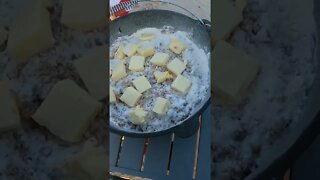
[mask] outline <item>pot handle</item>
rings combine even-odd
[[[135,2],[139,3],[140,2],[159,2],[169,4],[177,7],[189,13],[190,14],[196,19],[203,25],[207,26],[207,25],[211,23],[207,23],[203,21],[205,20],[203,20],[194,14],[194,13],[183,7],[174,3],[168,1],[156,0],[136,0]]]

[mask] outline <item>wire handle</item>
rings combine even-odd
[[[202,19],[197,16],[192,12],[185,8],[177,4],[171,2],[159,0],[137,0],[138,4],[140,2],[159,2],[169,4],[177,7],[180,8],[189,13],[196,19],[199,20],[202,25],[206,25],[205,24]]]
[[[134,6],[140,2],[159,2],[169,4],[179,8],[187,12],[193,16],[196,19],[203,25],[208,26],[212,26],[208,23],[205,23],[204,20],[203,20],[187,9],[181,6],[171,2],[159,0],[130,0],[132,1],[125,2],[121,2],[118,4],[112,7],[111,6],[110,13],[111,15],[115,15],[124,11],[130,11]]]

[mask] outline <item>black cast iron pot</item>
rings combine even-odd
[[[165,10],[146,10],[131,13],[123,17],[117,19],[110,23],[110,44],[112,44],[118,37],[126,35],[130,35],[141,29],[149,27],[160,28],[164,26],[171,26],[178,30],[188,32],[192,32],[193,36],[192,37],[193,42],[199,47],[203,49],[208,53],[211,49],[211,39],[209,26],[208,21],[202,20],[196,20],[191,18],[187,16],[176,12]],[[191,116],[183,120],[178,124],[170,128],[159,131],[153,132],[133,132],[125,130],[115,126],[110,123],[110,129],[111,131],[121,135],[135,137],[151,137],[158,136],[170,133],[174,133],[181,137],[187,137],[193,135],[196,131],[198,127],[198,120],[197,118],[202,111],[205,110],[210,103],[210,90],[206,95],[206,99],[197,106]],[[211,83],[209,82],[203,82],[206,83]]]

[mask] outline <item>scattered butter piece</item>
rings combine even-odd
[[[49,13],[43,6],[43,2],[34,0],[32,1],[27,1],[25,5],[21,5],[20,8],[14,16],[9,32],[7,49],[8,55],[18,63],[25,63],[28,58],[49,48],[53,47],[54,43],[54,39],[52,33]]]
[[[167,99],[160,97],[159,96],[156,100],[155,104],[153,108],[153,111],[158,114],[160,115],[164,115],[167,111],[169,107],[170,103]]]
[[[236,0],[235,3],[235,5],[240,12],[241,14],[247,5],[247,0]]]
[[[116,97],[114,93],[113,89],[110,85],[110,91],[109,89],[110,98],[109,96],[110,100],[110,103],[112,103],[116,102]]]
[[[141,41],[145,41],[154,39],[155,35],[150,33],[142,33],[139,37],[139,38]]]
[[[185,59],[183,62],[185,65],[186,67],[188,65],[188,61]]]
[[[154,53],[154,47],[150,46],[146,46],[148,47],[139,47],[137,51],[139,52],[137,53],[143,56],[146,57],[152,56]]]
[[[85,131],[89,127],[90,123],[97,114],[102,108],[102,104],[93,98],[84,90],[79,87],[76,83],[69,79],[67,79],[59,82],[55,85],[39,108],[37,109],[36,113],[32,116],[35,121],[42,126],[46,127],[51,132],[62,139],[66,141],[73,142],[79,142],[82,138]]]
[[[8,32],[3,28],[0,28],[0,46],[6,41],[8,36]]]
[[[79,30],[86,31],[94,30],[98,28],[101,28],[106,26],[106,11],[105,7],[107,7],[107,1],[103,0],[64,0],[63,2],[61,19],[61,23],[71,28]]]
[[[104,83],[108,81],[108,77],[105,75],[106,69],[105,70],[106,58],[107,60],[106,54],[107,46],[97,46],[99,47],[95,47],[90,50],[84,55],[78,59],[74,61],[73,65],[74,64],[76,69],[88,90],[90,94],[91,95],[98,100],[101,100],[107,97],[107,85],[108,84]]]
[[[134,109],[135,110],[129,113],[130,120],[133,124],[140,125],[144,123],[145,123],[146,119],[148,113],[141,108],[139,107],[141,106],[138,106]]]
[[[170,50],[177,54],[181,54],[183,50],[184,51],[186,47],[186,46],[179,41],[180,40],[175,39],[171,41],[169,46]]]
[[[146,91],[151,88],[151,86],[148,80],[145,76],[141,76],[137,78],[133,81],[133,83],[134,85],[138,91],[138,92],[142,93]]]
[[[159,83],[163,82],[168,79],[172,79],[174,77],[167,71],[163,72],[159,71],[155,71],[154,74],[155,77],[157,81],[157,83]]]
[[[124,52],[124,48],[122,44],[120,44],[116,52],[115,53],[115,57],[118,59],[123,59],[125,56]]]
[[[219,95],[228,99],[235,103],[240,102],[244,98],[249,86],[253,81],[256,77],[258,73],[258,65],[257,61],[240,50],[234,47],[230,44],[224,41],[218,41],[214,50],[213,55],[216,60],[213,65],[213,83],[214,91]]]
[[[67,171],[68,175],[73,177],[71,179],[83,180],[87,179],[96,180],[102,180],[106,179],[106,170],[107,168],[106,159],[108,159],[107,151],[102,147],[104,146],[98,146],[92,142],[89,141],[85,143],[80,152],[79,152],[70,158],[66,160],[64,166]]]
[[[214,45],[218,40],[223,40],[229,37],[230,34],[232,33],[236,26],[240,25],[239,24],[242,20],[242,11],[240,12],[235,5],[233,1],[223,0],[216,0],[215,4],[213,7],[213,11],[216,14],[212,22],[213,22],[213,27],[217,27],[213,29],[213,41]]]
[[[54,6],[54,4],[53,0],[41,0],[43,4],[44,7],[46,8],[50,8]]]
[[[150,62],[154,65],[165,67],[169,59],[169,55],[165,53],[157,53],[151,58]]]
[[[112,71],[112,74],[111,79],[116,81],[121,79],[127,76],[125,64],[121,61],[119,62],[118,63]]]
[[[186,68],[186,64],[177,58],[174,59],[174,60],[167,64],[167,66],[168,70],[175,74],[176,75],[178,75],[182,73]]]
[[[138,50],[138,46],[134,44],[129,44],[125,46],[123,50],[124,54],[125,54],[129,57],[130,57],[136,54],[137,50]]]
[[[186,94],[190,87],[191,87],[192,83],[192,81],[188,79],[181,75],[178,75],[176,79],[173,81],[172,85],[171,85],[173,89],[183,94]]]
[[[7,81],[0,81],[0,131],[5,130],[10,130],[19,126],[20,124],[20,117],[17,106],[16,105],[14,100],[10,94],[10,92],[9,85]]]
[[[144,70],[145,58],[144,56],[132,56],[130,60],[129,66],[129,70],[137,72],[139,71],[143,71]]]
[[[140,93],[132,87],[128,87],[120,98],[120,100],[124,102],[131,107],[134,107],[142,95],[141,93]]]

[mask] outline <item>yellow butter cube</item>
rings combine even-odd
[[[177,58],[174,59],[174,60],[167,64],[167,69],[176,75],[178,75],[182,73],[186,68],[186,64]]]
[[[138,50],[138,54],[143,55],[141,56],[147,57],[152,56],[154,53],[154,48],[150,46],[146,47],[139,47]]]
[[[107,55],[106,54],[107,46],[97,46],[99,47],[95,47],[90,50],[84,55],[78,59],[74,61],[74,65],[76,69],[88,90],[91,95],[98,100],[102,100],[102,99],[106,98],[107,94],[107,84],[104,82],[107,82],[108,78],[105,74],[106,72],[106,67],[105,69]]]
[[[188,61],[185,59],[183,62],[185,65],[186,67],[188,65]]]
[[[154,74],[155,77],[157,81],[157,83],[159,83],[163,82],[168,79],[172,79],[174,77],[167,71],[163,72],[159,71],[155,71]]]
[[[155,104],[153,108],[153,111],[158,114],[160,115],[164,115],[167,111],[169,107],[170,103],[167,99],[160,97],[159,96],[156,100]]]
[[[125,46],[123,50],[124,54],[125,54],[129,57],[130,57],[136,54],[137,50],[138,50],[138,46],[134,44],[129,44]]]
[[[140,93],[132,87],[128,87],[120,98],[120,100],[124,102],[131,107],[134,107],[142,95],[141,93]]]
[[[41,0],[43,4],[44,7],[46,8],[50,8],[54,6],[54,4],[53,0]]]
[[[70,179],[74,179],[81,180],[86,179],[97,180],[101,180],[105,179],[107,166],[106,159],[108,159],[108,155],[106,149],[101,146],[97,146],[96,143],[88,141],[84,145],[80,151],[68,159],[66,161],[64,165],[65,169],[68,173],[69,176],[71,176]]]
[[[118,59],[123,59],[125,56],[124,52],[124,48],[122,44],[120,44],[116,52],[115,53],[115,57]]]
[[[240,10],[235,6],[233,1],[221,0],[216,0],[215,4],[213,7],[213,12],[215,12],[215,17],[213,21],[213,26],[217,28],[213,28],[213,39],[214,45],[217,41],[227,39],[234,30],[239,24],[242,20],[242,11],[238,11]]]
[[[112,71],[112,74],[111,79],[116,81],[121,79],[127,76],[125,64],[121,61],[119,62],[118,63]]]
[[[116,97],[114,93],[113,89],[110,85],[110,91],[109,89],[110,98],[109,96],[110,100],[109,102],[112,103],[116,102]]]
[[[176,79],[173,82],[171,86],[173,89],[183,94],[186,94],[187,92],[190,88],[192,84],[192,81],[188,79],[181,75],[178,75]]]
[[[141,76],[137,78],[133,81],[133,83],[134,85],[138,91],[138,92],[142,93],[146,91],[151,88],[151,86],[148,80],[145,76]]]
[[[157,53],[151,58],[150,62],[154,65],[165,67],[169,59],[169,55],[165,53]]]
[[[236,6],[240,13],[242,13],[247,4],[247,0],[236,0],[235,2],[235,6]]]
[[[129,66],[129,70],[137,72],[139,71],[143,71],[144,70],[145,58],[146,57],[140,56],[132,56],[130,60]]]
[[[81,88],[74,82],[71,80],[67,79],[59,82],[55,85],[39,108],[37,109],[36,113],[32,116],[35,121],[40,125],[46,127],[49,131],[62,139],[66,141],[73,142],[77,142],[81,141],[84,134],[87,129],[94,118],[102,108],[102,104],[90,96],[86,91]]]
[[[180,40],[175,39],[171,41],[169,45],[170,50],[177,54],[181,54],[183,50],[184,51],[186,48],[186,46],[179,41]]]
[[[106,26],[106,13],[107,1],[103,0],[64,0],[63,2],[61,19],[61,23],[67,26],[68,27],[79,30],[87,31],[94,30],[98,28],[101,28]]]
[[[52,34],[50,16],[49,18],[49,13],[43,6],[42,1],[27,1],[30,2],[22,6],[14,17],[14,18],[10,27],[7,49],[8,55],[18,63],[25,63],[28,58],[49,48],[53,47],[54,43],[54,39]]]
[[[218,41],[214,50],[213,55],[216,60],[213,65],[213,83],[214,91],[219,95],[230,100],[235,103],[242,101],[247,93],[248,89],[250,85],[254,80],[258,74],[259,69],[258,62],[254,58],[249,56],[243,52],[239,49],[234,47],[230,44],[224,41]]]
[[[14,100],[10,93],[9,84],[7,81],[0,81],[0,131],[6,130],[10,130],[19,126],[20,126],[20,116],[18,110],[18,109]]]
[[[146,119],[148,113],[138,106],[133,110],[133,111],[129,113],[130,120],[133,124],[140,125],[145,123]]]
[[[4,28],[0,28],[0,45],[2,45],[7,39],[8,33]]]
[[[141,41],[145,41],[154,39],[155,35],[151,33],[142,33],[139,37],[139,38]]]

